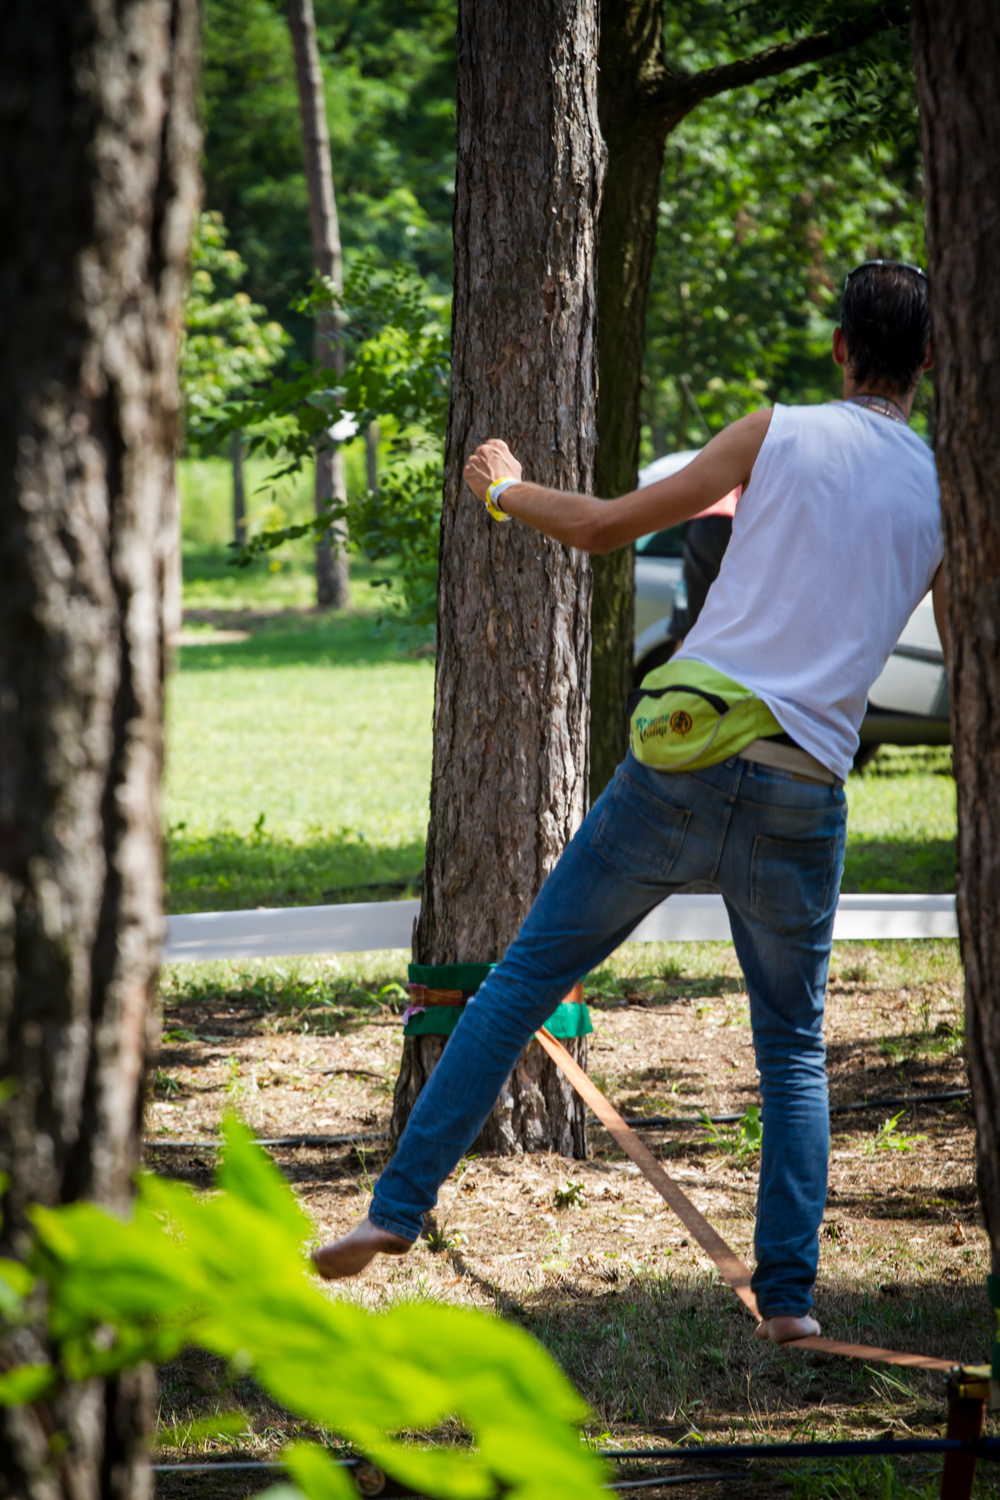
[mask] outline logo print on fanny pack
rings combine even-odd
[[[690,731],[693,726],[693,722],[691,716],[686,712],[682,710],[677,710],[670,718],[669,723],[670,729],[675,733],[683,737]]]

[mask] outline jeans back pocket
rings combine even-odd
[[[676,807],[652,793],[626,773],[619,771],[611,788],[592,838],[592,850],[620,879],[637,884],[664,884],[681,850],[691,814],[690,810]]]
[[[781,935],[789,935],[806,930],[821,920],[826,913],[839,841],[837,837],[806,839],[785,839],[758,835],[755,840],[751,860],[750,896],[751,911],[771,930]]]

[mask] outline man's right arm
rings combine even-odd
[[[502,506],[513,516],[554,539],[592,553],[608,553],[651,532],[664,529],[691,518],[740,485],[745,489],[770,423],[770,408],[742,417],[711,439],[692,462],[673,475],[610,502],[551,490],[520,479],[520,466],[503,442],[493,439],[477,449],[465,467],[465,478],[479,498],[484,498],[490,483],[508,474],[519,482],[503,493]]]

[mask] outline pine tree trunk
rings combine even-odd
[[[188,246],[196,206],[199,141],[194,108],[200,18],[195,0],[136,0],[114,7],[98,0],[14,0],[6,8],[0,57],[0,395],[0,1078],[15,1078],[19,1089],[0,1111],[0,1170],[7,1175],[0,1253],[21,1255],[28,1246],[26,1207],[88,1198],[124,1210],[139,1153],[143,1081],[156,1031],[151,1001],[162,931],[160,783],[165,599],[174,526],[173,443],[178,402],[176,361]],[[153,1413],[151,1373],[139,1370],[111,1383],[72,1388],[46,1406],[0,1412],[0,1496],[141,1498],[151,1493],[148,1435]],[[43,1329],[18,1332],[17,1358],[45,1353]]]
[[[313,265],[318,274],[328,278],[339,292],[342,285],[342,259],[325,104],[312,0],[288,0],[288,15],[295,59],[302,120],[304,160],[309,202]],[[325,533],[316,546],[317,604],[322,607],[346,608],[350,603],[346,526],[341,520]],[[322,515],[331,500],[346,501],[346,483],[343,452],[338,446],[318,451],[315,466],[315,512]],[[337,315],[330,313],[317,317],[314,356],[318,365],[342,375],[344,360]]]
[[[601,127],[608,153],[601,223],[598,280],[600,380],[596,494],[609,499],[630,491],[637,483],[647,298],[655,249],[665,137],[680,118],[650,105],[646,95],[662,69],[662,0],[614,0],[602,7],[599,98]],[[633,682],[634,596],[634,549],[630,547],[595,559],[592,616],[593,655],[591,680],[590,797],[593,803],[607,784],[628,747],[626,704]]]
[[[488,962],[501,957],[586,808],[590,571],[587,559],[514,522],[495,525],[461,480],[467,454],[490,435],[504,435],[532,479],[561,488],[592,490],[596,429],[596,228],[603,160],[596,109],[596,8],[592,0],[460,0],[458,32],[458,158],[456,187],[452,397],[447,444],[442,522],[432,795],[421,914],[413,954],[421,963]],[[478,1144],[487,1150],[585,1149],[582,1111],[531,1042]],[[397,1133],[441,1049],[435,1037],[407,1040],[393,1118]]]
[[[1000,280],[997,273],[997,224],[1000,220],[1000,103],[1000,13],[990,0],[972,0],[958,8],[938,0],[914,0],[913,38],[927,195],[927,230],[935,357],[935,450],[942,493],[950,624],[949,678],[958,802],[958,916],[966,983],[966,1047],[976,1124],[979,1195],[992,1245],[992,1271],[1000,1276],[1000,770],[1000,437],[997,428],[1000,394],[997,330],[1000,325]]]
[[[232,475],[233,540],[239,547],[246,542],[246,517],[244,471],[244,440],[242,432],[236,431],[231,435],[230,452]]]

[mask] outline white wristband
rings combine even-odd
[[[523,481],[513,477],[505,477],[494,482],[488,489],[485,503],[491,516],[498,521],[504,521],[511,518],[508,512],[497,504],[498,497],[504,493],[510,487]]]

